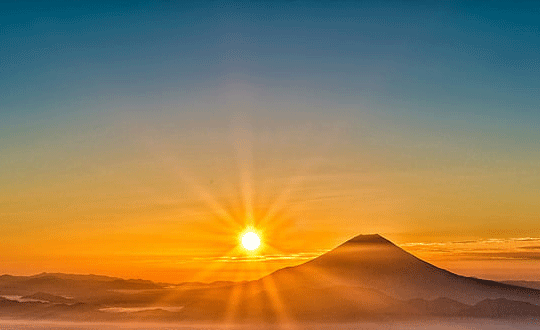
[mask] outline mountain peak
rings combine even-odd
[[[330,251],[309,262],[311,264],[338,269],[349,269],[350,271],[360,269],[370,271],[382,271],[382,267],[390,272],[395,270],[397,263],[404,265],[412,262],[416,262],[419,260],[378,234],[370,234],[368,235],[359,235],[349,240]]]
[[[380,235],[378,234],[370,234],[366,235],[359,235],[347,241],[343,244],[341,245],[362,244],[362,245],[369,244],[379,244],[390,245],[394,245],[394,244]]]

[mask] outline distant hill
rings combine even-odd
[[[519,301],[514,301],[502,298],[497,299],[486,299],[467,309],[461,312],[462,315],[470,317],[481,318],[515,318],[532,317],[538,319],[540,316],[540,306],[525,302]]]
[[[4,275],[0,276],[0,293],[7,295],[13,294],[26,296],[41,292],[52,293],[63,296],[92,295],[101,295],[104,291],[119,290],[150,290],[163,288],[166,284],[157,284],[151,281],[145,280],[127,280],[119,278],[93,275],[81,275],[40,273],[42,274],[30,276],[18,276]]]
[[[416,312],[422,315],[443,316],[449,316],[449,317],[461,314],[471,306],[452,300],[448,298],[438,298],[431,301],[426,300],[418,298],[410,300],[406,303],[410,306],[416,310]]]

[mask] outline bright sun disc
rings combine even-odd
[[[247,232],[242,236],[242,240],[241,241],[244,248],[250,251],[252,251],[256,249],[260,246],[260,239],[258,235],[256,233],[252,232]]]

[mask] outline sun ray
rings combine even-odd
[[[236,218],[219,203],[215,197],[196,181],[195,176],[179,166],[181,162],[177,160],[172,161],[171,157],[165,157],[164,154],[170,155],[170,151],[168,154],[162,147],[157,150],[151,150],[152,154],[162,162],[162,164],[167,165],[177,177],[195,192],[199,198],[200,201],[205,203],[212,213],[217,218],[223,221],[223,225],[229,225],[240,224],[240,221]],[[155,144],[153,148],[157,148]]]
[[[266,226],[268,222],[275,218],[278,213],[283,211],[287,204],[291,195],[297,187],[298,187],[306,180],[307,176],[311,169],[316,166],[317,162],[315,161],[306,161],[303,167],[297,172],[307,173],[303,175],[298,174],[290,179],[288,183],[286,188],[281,191],[277,196],[270,204],[267,210],[263,216],[257,221],[257,226]]]
[[[252,185],[253,183],[253,151],[252,153],[253,136],[251,127],[245,119],[239,116],[237,116],[233,131],[234,139],[234,146],[237,156],[237,162],[240,174],[240,191],[242,196],[243,204],[246,220],[249,225],[253,225],[254,218],[253,193]]]
[[[328,153],[332,146],[331,140],[326,140],[323,144],[319,146],[320,150],[317,157],[313,157],[304,161],[302,166],[296,171],[296,175],[290,178],[286,186],[276,197],[272,202],[270,202],[266,213],[259,220],[258,225],[265,226],[267,222],[274,218],[275,214],[284,208],[287,204],[291,195],[297,187],[301,186],[307,179],[309,174],[324,161],[322,155]]]
[[[266,291],[269,295],[270,301],[273,305],[273,307],[276,312],[280,322],[280,327],[285,328],[294,329],[294,323],[292,318],[291,318],[286,310],[286,307],[284,303],[281,298],[275,283],[271,276],[264,276],[261,280]],[[263,262],[264,269],[266,265]],[[265,269],[266,272],[269,269]]]
[[[262,277],[271,272],[267,264],[266,256],[274,253],[283,254],[281,242],[289,240],[286,228],[292,228],[293,220],[287,216],[287,206],[293,193],[310,178],[309,174],[322,162],[322,157],[310,158],[297,170],[297,174],[289,179],[286,185],[266,207],[255,208],[255,198],[253,171],[253,137],[251,127],[243,121],[235,125],[233,135],[239,173],[238,207],[233,206],[230,199],[220,201],[198,182],[193,175],[188,175],[186,171],[166,157],[164,161],[185,184],[191,189],[210,212],[213,221],[204,221],[198,225],[215,239],[225,243],[231,239],[235,240],[238,234],[249,228],[264,232],[264,241],[260,242],[260,246],[254,254],[242,252],[241,244],[235,245],[223,253],[202,270],[194,275],[192,280],[206,282],[224,269],[236,269],[234,280],[239,280],[247,274],[257,275],[260,280],[232,286],[224,307],[223,316],[225,323],[229,325],[233,324],[239,316],[246,317],[257,315],[274,315],[279,323],[280,327],[291,327],[293,320],[287,310],[287,306],[273,277]],[[299,278],[295,276],[286,280],[292,285],[303,285]],[[248,245],[244,244],[244,248],[253,249]],[[316,278],[320,280],[320,274]]]
[[[325,286],[331,285],[332,286],[342,286],[347,288],[347,290],[333,290],[333,292],[342,298],[347,300],[353,304],[358,302],[358,298],[361,297],[364,302],[367,301],[365,295],[366,291],[350,282],[326,271],[320,268],[307,267],[297,269],[302,277],[304,278],[303,281],[310,279]],[[376,299],[370,301],[370,306],[362,306],[367,307],[376,308],[380,301]]]
[[[231,328],[234,324],[235,318],[237,311],[238,306],[242,298],[244,286],[243,284],[238,284],[234,285],[231,293],[227,302],[224,318],[224,321],[226,328]],[[237,272],[235,275],[235,282],[239,281],[241,276],[241,272]]]
[[[200,282],[208,282],[212,275],[213,275],[221,269],[223,269],[228,258],[233,258],[239,255],[241,252],[237,246],[234,247],[227,252],[218,258],[217,258],[202,270],[196,273],[193,277],[191,281]]]

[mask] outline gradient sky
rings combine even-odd
[[[0,273],[29,274],[45,271],[105,274],[173,282],[254,278],[278,268],[303,262],[358,234],[379,233],[426,260],[459,273],[497,279],[540,279],[540,6],[535,2],[329,2],[319,1],[247,2],[237,1],[181,2],[30,2],[0,3]],[[250,223],[261,231],[265,245],[257,256],[247,256],[236,248],[238,234]]]

